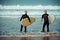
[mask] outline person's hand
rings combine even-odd
[[[30,23],[31,25],[31,22]]]
[[[42,18],[40,19],[41,23],[43,23],[43,19]]]
[[[31,26],[31,22],[29,22],[30,24]]]
[[[42,23],[42,18],[40,19],[41,21]]]

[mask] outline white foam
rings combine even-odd
[[[48,5],[47,6],[39,5],[31,6],[33,5],[29,6],[25,6],[17,5],[11,5],[7,6],[3,5],[5,6],[0,5],[0,9],[54,9],[55,10],[60,9],[60,6],[56,6]]]
[[[55,36],[53,37],[57,36],[60,36],[60,34],[58,33],[51,33],[39,34],[25,34],[27,33],[23,34],[19,35],[21,34],[12,34],[0,35],[0,37],[48,37]]]

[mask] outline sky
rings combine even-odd
[[[0,9],[59,9],[60,11],[60,0],[0,0]]]

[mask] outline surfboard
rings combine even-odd
[[[49,17],[49,22],[50,24],[54,22],[55,16],[50,14],[49,13],[48,19]]]
[[[24,26],[27,26],[31,25],[34,21],[35,23],[35,18],[31,17],[30,16],[31,24],[28,19],[28,18],[23,19],[19,22]]]
[[[49,20],[49,24],[53,23],[55,18],[55,16],[51,14],[50,13],[48,17]],[[43,25],[44,22],[44,19],[41,18],[40,21]]]

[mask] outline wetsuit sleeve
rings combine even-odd
[[[42,14],[42,18],[43,20],[43,16]]]
[[[48,15],[49,17],[49,14]]]
[[[29,19],[29,15],[28,17],[27,15],[29,22],[31,22],[30,17]]]
[[[23,16],[20,18],[20,22],[21,21]]]

